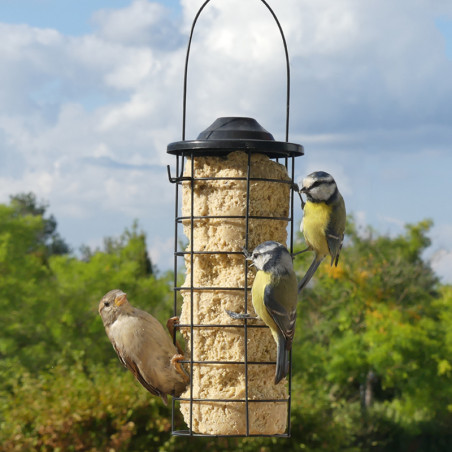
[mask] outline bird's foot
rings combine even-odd
[[[175,338],[175,325],[179,324],[179,319],[178,315],[168,319],[168,320],[166,325],[171,337],[172,337],[174,341]],[[183,355],[184,352],[182,348],[177,340],[175,340],[175,345],[177,349],[179,354]]]
[[[177,316],[176,316],[169,318],[166,325],[169,332],[172,337],[174,337],[174,333],[175,327],[173,327],[177,324],[179,324],[179,317]]]
[[[311,250],[310,249],[309,247],[305,249],[296,253],[294,253],[292,254],[292,258],[293,258],[298,255]]]
[[[228,310],[225,310],[226,312],[231,318],[236,319],[258,319],[258,317],[256,316],[251,316],[248,312],[247,314],[241,313],[243,314],[233,312]]]
[[[188,383],[190,381],[190,377],[189,376],[182,365],[180,361],[184,360],[185,358],[183,354],[175,354],[171,359],[171,363],[177,372],[183,377],[184,381]]]

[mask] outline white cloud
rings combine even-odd
[[[70,224],[105,224],[106,235],[130,225],[133,217],[141,218],[151,236],[161,241],[172,232],[167,223],[172,217],[173,187],[167,182],[165,164],[174,162],[165,152],[168,142],[180,140],[183,70],[188,30],[202,0],[182,0],[182,17],[174,18],[164,6],[143,0],[135,0],[126,8],[97,11],[93,16],[94,32],[81,36],[67,36],[60,32],[23,25],[0,25],[0,202],[7,201],[9,194],[31,190],[50,202],[51,210],[76,242],[91,240],[88,225],[86,231],[72,230]],[[447,205],[452,186],[444,176],[435,180],[434,160],[440,167],[452,139],[450,120],[452,62],[446,58],[443,37],[435,26],[435,17],[452,15],[450,2],[419,0],[357,2],[353,0],[287,0],[280,2],[270,2],[286,34],[291,60],[292,87],[291,108],[291,140],[305,145],[306,156],[297,160],[297,177],[319,169],[332,172],[351,211],[358,212],[360,222],[391,218],[403,222],[423,218],[432,203]],[[194,36],[188,74],[187,139],[194,138],[220,115],[253,116],[279,140],[284,138],[285,98],[285,64],[281,38],[271,16],[261,2],[210,2],[200,17]],[[420,174],[428,169],[430,185],[421,187],[430,204],[421,209],[414,204]],[[450,218],[441,218],[441,224],[452,223]],[[99,226],[93,236],[103,236]],[[441,246],[448,252],[451,241]],[[419,171],[413,171],[412,161],[418,165]],[[394,159],[403,152],[405,158]]]
[[[174,263],[173,257],[174,245],[174,239],[160,236],[161,237],[152,237],[151,246],[148,251],[151,258],[152,263],[157,265],[159,270],[173,269]]]
[[[180,33],[176,25],[171,19],[169,10],[165,8],[162,4],[154,3],[144,0],[135,0],[129,6],[119,9],[106,9],[95,12],[93,16],[93,23],[97,28],[95,33],[107,41],[133,46],[149,46],[167,49],[175,46],[180,43]]]
[[[452,251],[442,250],[434,254],[431,259],[431,265],[433,269],[440,278],[443,283],[452,284]]]

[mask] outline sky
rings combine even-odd
[[[191,23],[204,0],[77,0],[0,0],[0,202],[8,204],[10,195],[33,191],[57,219],[59,232],[75,251],[82,245],[99,247],[106,236],[118,236],[137,219],[146,233],[151,258],[160,270],[172,268],[174,208],[174,187],[167,181],[166,164],[175,165],[174,157],[166,153],[167,144],[181,139],[183,75],[186,47]],[[296,160],[296,180],[317,169],[332,173],[351,213],[362,226],[370,225],[382,234],[402,234],[405,225],[429,218],[435,223],[429,235],[433,243],[425,255],[445,283],[452,283],[452,45],[452,2],[445,0],[268,0],[283,28],[287,42],[291,69],[290,142],[304,145],[305,155]],[[284,141],[285,111],[285,60],[280,34],[269,12],[259,0],[212,0],[201,14],[195,30],[188,72],[187,113],[187,139],[193,139],[220,116],[252,116],[279,140]]]

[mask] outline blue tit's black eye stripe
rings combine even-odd
[[[330,185],[334,184],[335,183],[334,180],[317,180],[307,189],[310,190],[323,184]]]

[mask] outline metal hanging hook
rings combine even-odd
[[[286,117],[285,140],[288,143],[289,133],[289,125],[290,103],[290,69],[289,58],[286,40],[280,23],[276,15],[269,5],[265,0],[260,0],[267,8],[273,17],[277,25],[281,35],[285,52],[286,64]],[[200,8],[195,17],[191,29],[188,44],[185,62],[183,98],[183,110],[182,133],[182,141],[185,141],[186,121],[186,103],[187,81],[188,65],[191,43],[195,26],[200,15],[204,8],[212,0],[206,0]]]
[[[170,183],[175,183],[179,180],[178,179],[177,177],[172,177],[171,172],[171,170],[170,165],[167,165],[167,169],[168,177]]]
[[[177,182],[192,180],[192,177],[186,176],[188,177],[183,177],[184,169],[184,158],[182,158],[182,162],[180,171],[180,175],[176,175],[176,177],[172,177],[170,165],[167,165],[167,171],[169,182],[173,184]]]

